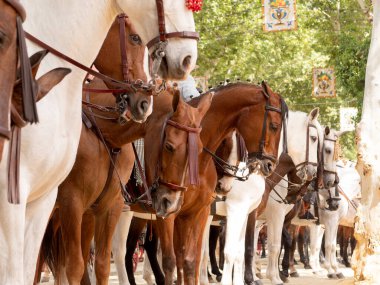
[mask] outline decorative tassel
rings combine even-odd
[[[201,10],[203,4],[203,0],[186,0],[186,7],[193,12],[197,12]]]
[[[30,62],[27,52],[27,48],[25,38],[25,33],[22,26],[22,20],[19,16],[17,18],[18,47],[19,53],[20,62],[21,70],[22,92],[23,109],[25,122],[33,123],[38,123],[38,117],[36,104],[37,86],[34,79],[32,74]]]
[[[197,133],[191,132],[189,132],[188,137],[188,152],[189,168],[190,184],[193,185],[199,185],[199,172],[198,167],[199,169],[198,162],[198,154],[199,156],[198,149],[198,137]]]

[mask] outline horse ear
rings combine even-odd
[[[310,112],[308,116],[309,118],[309,120],[310,122],[316,120],[318,118],[319,114],[319,108],[317,107],[315,108]]]
[[[48,53],[48,51],[47,50],[43,50],[33,54],[30,58],[30,62],[32,69],[32,73],[34,79],[35,77],[41,62],[43,59]]]
[[[212,100],[215,93],[216,92],[212,92],[214,91],[207,93],[201,97],[201,98],[198,104],[198,108],[197,108],[200,115],[203,117],[208,110],[211,105]]]
[[[61,82],[63,78],[71,72],[71,69],[65,68],[57,68],[50,71],[43,75],[37,80],[38,88],[37,101],[41,100],[54,86]]]
[[[325,134],[326,136],[329,135],[330,131],[330,129],[327,125],[325,128]]]

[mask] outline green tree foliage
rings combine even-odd
[[[232,81],[249,79],[253,82],[268,81],[271,87],[283,96],[292,110],[310,111],[313,107],[320,106],[322,123],[330,126],[339,129],[339,107],[357,107],[361,110],[364,87],[365,68],[370,39],[371,24],[361,9],[356,0],[325,0],[301,1],[297,3],[297,17],[298,29],[294,31],[288,31],[267,33],[262,30],[262,6],[261,1],[243,0],[205,0],[203,10],[195,16],[197,29],[200,33],[198,68],[193,72],[197,76],[207,76],[210,85],[214,86],[227,79]],[[337,98],[316,99],[311,96],[312,90],[312,67],[335,67]],[[354,134],[343,136],[343,150],[346,157],[352,159],[356,158],[354,142]]]

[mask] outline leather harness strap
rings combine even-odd
[[[100,73],[80,63],[66,55],[62,53],[45,43],[30,34],[26,32],[25,31],[26,38],[43,48],[46,49],[53,54],[62,59],[68,62],[81,69],[94,76],[99,78],[108,83],[116,87],[123,89],[129,90],[130,84],[114,79],[106,75]]]
[[[122,61],[122,69],[123,77],[125,82],[129,82],[128,77],[129,71],[127,55],[126,40],[126,29],[125,25],[126,25],[125,19],[129,16],[123,13],[118,15],[119,31],[120,45],[120,49]]]
[[[191,31],[183,31],[168,33],[166,33],[165,16],[163,0],[156,0],[157,15],[158,17],[159,34],[160,35],[155,38],[154,38],[147,43],[147,48],[149,49],[154,45],[160,42],[165,42],[169,38],[175,38],[173,37],[182,38],[186,38],[190,39],[199,40],[199,33]]]

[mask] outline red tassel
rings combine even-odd
[[[189,132],[188,137],[188,152],[189,170],[190,184],[193,185],[199,185],[199,177],[198,158],[198,154],[199,156],[198,149],[198,138],[197,134],[193,132]]]
[[[197,12],[201,10],[203,4],[203,0],[186,0],[186,7],[193,12]]]

